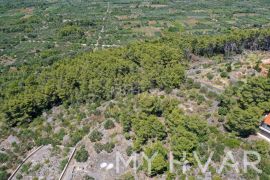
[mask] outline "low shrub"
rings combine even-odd
[[[229,76],[227,72],[221,72],[220,75],[222,78],[228,78],[228,76]]]
[[[224,140],[224,144],[230,148],[236,148],[240,147],[240,143],[241,143],[238,139],[232,138],[227,138]]]
[[[133,152],[133,148],[130,146],[128,146],[126,150],[127,155],[130,156],[131,156]]]
[[[0,153],[0,163],[6,163],[7,162],[9,158],[7,154],[3,153]]]
[[[103,134],[97,130],[93,130],[90,135],[89,138],[91,141],[92,142],[96,142],[101,140],[103,136]]]
[[[108,153],[111,153],[113,150],[115,146],[116,145],[112,142],[109,142],[103,145],[103,149]]]
[[[6,171],[2,170],[0,170],[0,180],[7,180],[8,178],[8,173]]]
[[[65,159],[60,162],[60,167],[61,171],[64,169],[68,161],[68,159]]]
[[[94,148],[97,154],[98,153],[99,154],[103,149],[103,144],[99,143],[95,143],[94,146]]]
[[[85,175],[83,179],[86,180],[94,180],[96,179],[88,175]]]
[[[115,127],[115,126],[114,122],[110,119],[109,119],[105,121],[104,126],[105,129],[111,129]]]
[[[77,162],[86,162],[87,161],[89,156],[88,152],[85,148],[85,146],[82,146],[76,153],[75,158]]]

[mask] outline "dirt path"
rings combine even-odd
[[[32,156],[40,150],[43,146],[40,146],[38,147],[31,152],[30,153],[22,162],[20,165],[19,163],[19,165],[14,171],[8,179],[9,180],[13,179],[13,176],[14,178],[16,174],[25,162]]]
[[[107,2],[107,9],[105,13],[103,19],[102,17],[103,24],[101,30],[98,35],[98,38],[96,42],[94,50],[97,50],[100,45],[100,42],[102,38],[102,33],[106,32],[105,31],[105,21],[108,16],[111,12],[110,11],[110,2]]]

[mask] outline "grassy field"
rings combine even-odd
[[[0,61],[2,66],[9,65],[14,63],[30,63],[34,62],[51,63],[56,60],[83,52],[98,49],[119,46],[135,40],[139,40],[161,36],[164,31],[178,32],[183,31],[195,34],[210,34],[223,32],[234,28],[238,28],[260,26],[269,26],[270,10],[270,2],[265,0],[253,1],[242,1],[215,0],[191,1],[183,0],[179,1],[157,0],[150,1],[134,0],[89,1],[83,0],[58,0],[36,1],[27,0],[21,1],[11,0],[13,1],[2,0],[0,6]]]

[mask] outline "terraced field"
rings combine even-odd
[[[132,0],[120,0],[102,1],[72,0],[61,0],[33,1],[29,0],[19,1],[12,0],[7,2],[2,0],[0,6],[0,56],[1,66],[6,66],[14,64],[39,62],[47,64],[68,56],[73,56],[79,53],[96,49],[115,47],[121,45],[134,41],[161,36],[164,32],[177,32],[186,31],[196,34],[209,34],[223,32],[235,28],[265,26],[269,26],[269,21],[270,15],[269,6],[270,2],[265,0],[253,1],[221,1],[215,0],[191,1],[183,0],[179,1],[157,0],[152,1]]]

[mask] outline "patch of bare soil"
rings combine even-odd
[[[15,61],[16,59],[13,58],[5,55],[4,55],[0,57],[0,64],[5,66],[12,65]]]
[[[16,144],[20,143],[19,139],[15,136],[11,135],[6,138],[8,139],[6,139],[2,141],[1,140],[0,146],[0,150],[4,151],[7,150],[11,149],[12,148],[12,144],[14,143],[18,143]]]
[[[157,24],[157,21],[153,20],[152,21],[148,21],[148,25],[151,25],[149,26]]]
[[[22,13],[29,14],[33,14],[34,8],[35,7],[29,7],[25,8],[22,8],[18,10]]]
[[[266,59],[262,60],[262,63],[260,65],[261,70],[261,74],[264,76],[267,76],[270,68],[270,59]]]
[[[129,15],[115,16],[118,20],[126,20],[133,19],[137,19],[139,15],[135,14],[130,14],[132,15],[127,16]]]
[[[168,6],[169,5],[161,4],[151,4],[150,7],[157,8],[164,8]]]
[[[192,26],[196,25],[199,21],[193,17],[188,17],[184,22],[189,25]]]
[[[147,26],[148,27],[133,28],[133,31],[136,32],[144,33],[147,37],[151,37],[155,36],[156,31],[157,32],[161,32],[161,28],[157,27]]]

